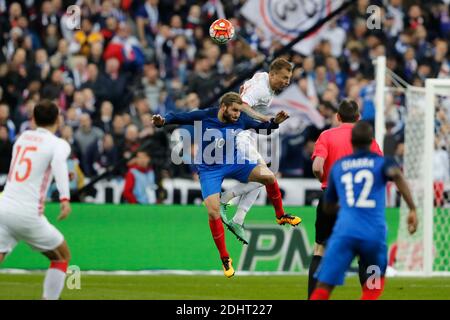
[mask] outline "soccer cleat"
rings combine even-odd
[[[231,278],[235,273],[234,269],[232,265],[232,259],[228,257],[224,257],[226,258],[222,258],[222,261],[224,274],[227,278]]]
[[[220,204],[220,215],[223,223],[228,227],[229,222],[227,217],[226,212],[228,208],[229,204],[221,203]]]
[[[286,214],[278,218],[277,216],[276,221],[279,225],[289,224],[293,226],[295,226],[299,225],[302,221],[303,220],[299,217],[288,214]]]
[[[242,242],[246,245],[248,245],[248,238],[246,237],[245,230],[243,226],[237,223],[232,220],[230,220],[226,225],[229,231],[233,233],[237,238],[238,240]]]

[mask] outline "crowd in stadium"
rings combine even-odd
[[[59,134],[72,145],[71,170],[73,174],[72,186],[75,190],[83,185],[83,177],[94,177],[113,167],[116,175],[126,176],[131,154],[145,142],[157,183],[164,177],[195,177],[195,167],[171,165],[169,132],[157,129],[152,125],[151,116],[156,113],[203,108],[240,74],[283,45],[275,39],[270,39],[243,18],[230,18],[240,37],[224,46],[217,45],[209,38],[208,25],[218,17],[213,0],[84,0],[77,3],[81,8],[80,29],[69,30],[66,8],[75,1],[54,0],[8,1],[0,0],[0,175],[8,172],[13,142],[20,133],[32,127],[31,116],[34,105],[43,97],[55,100],[62,111],[63,124]],[[294,52],[286,56],[295,66],[292,82],[297,85],[314,104],[325,120],[325,128],[309,128],[297,134],[282,137],[281,176],[313,177],[310,156],[319,133],[333,124],[335,111],[340,99],[349,97],[358,101],[363,119],[373,123],[375,114],[373,98],[375,89],[373,58],[386,54],[388,67],[412,85],[423,86],[426,78],[448,78],[450,74],[450,57],[448,46],[450,35],[449,0],[416,1],[402,0],[369,1],[360,0],[347,13],[331,23],[330,28],[312,54],[306,57]],[[403,130],[404,98],[393,94],[387,105],[387,121],[386,154],[395,156],[401,163],[403,152]],[[437,150],[450,150],[450,107],[443,105],[438,109],[439,134],[436,143]],[[368,13],[366,9],[369,4],[383,5],[381,29],[369,30],[367,26]],[[240,17],[239,10],[245,0],[223,1],[226,17]]]

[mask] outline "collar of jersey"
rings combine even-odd
[[[48,133],[51,133],[51,131],[49,131],[49,130],[42,127],[37,127],[36,130],[37,131]]]

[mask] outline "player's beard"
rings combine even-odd
[[[233,119],[231,115],[226,111],[228,110],[225,110],[224,114],[223,112],[223,117],[226,122],[229,123],[233,123],[237,121],[239,119],[233,120]]]

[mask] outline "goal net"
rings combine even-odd
[[[398,230],[397,241],[391,250],[395,263],[391,266],[401,275],[417,275],[421,276],[444,275],[450,276],[450,171],[449,167],[450,135],[450,79],[427,79],[424,88],[411,86],[399,87],[399,79],[391,70],[385,69],[386,78],[383,90],[382,117],[377,118],[376,131],[381,124],[385,127],[386,122],[394,124],[401,124],[403,150],[396,150],[396,155],[401,163],[405,177],[409,185],[416,205],[419,222],[418,230],[414,235],[410,235],[407,230],[407,217],[409,210],[403,199],[400,204],[400,218]],[[387,140],[378,135],[378,139]],[[381,109],[377,104],[377,112]]]

